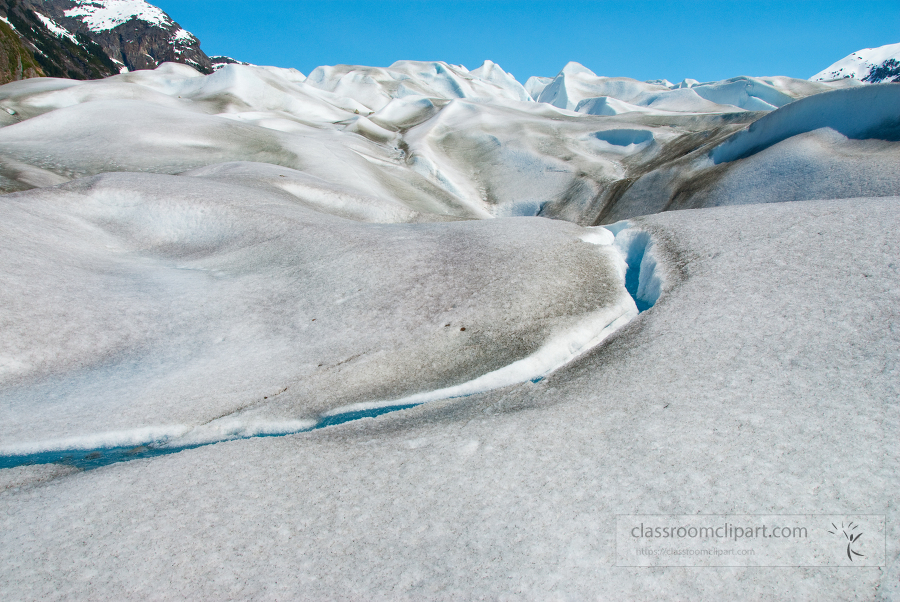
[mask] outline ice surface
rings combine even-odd
[[[527,93],[534,99],[538,98],[545,87],[551,83],[554,78],[536,76],[532,76],[526,81],[525,88]]]
[[[662,158],[682,156],[680,136],[713,131],[717,137],[760,117],[755,113],[740,117],[741,106],[763,101],[770,107],[841,86],[782,78],[738,78],[716,83],[692,83],[671,87],[621,78],[599,78],[578,64],[568,65],[554,81],[560,90],[589,86],[591,95],[601,92],[621,96],[590,96],[576,104],[577,113],[543,102],[533,103],[499,67],[490,62],[471,72],[457,66],[406,61],[385,69],[345,66],[319,68],[308,78],[298,71],[230,64],[211,76],[203,76],[185,65],[166,64],[155,70],[123,74],[103,81],[73,84],[64,80],[12,84],[0,90],[0,104],[13,113],[0,135],[0,186],[9,192],[114,170],[177,173],[226,162],[270,163],[302,171],[337,189],[367,198],[365,211],[340,209],[325,202],[342,216],[369,221],[421,221],[424,214],[436,219],[528,215],[552,216],[588,225],[605,216],[613,220],[637,214],[619,211],[622,181],[638,180],[650,166],[658,172]],[[612,144],[604,131],[640,129],[652,133],[652,141],[626,145]],[[649,205],[664,207],[672,190],[665,182],[648,197]],[[355,174],[350,183],[344,175],[351,165]],[[142,141],[135,150],[123,141]],[[661,206],[652,198],[667,195]],[[386,213],[372,210],[378,204]]]
[[[608,223],[658,211],[739,204],[894,195],[900,191],[900,179],[896,176],[900,161],[898,98],[898,88],[890,83],[828,91],[790,103],[721,138],[714,137],[672,162],[661,164],[654,154],[645,165],[632,165],[623,189],[614,197],[606,199],[599,222]]]
[[[55,466],[0,469],[0,599],[142,599],[147,597],[321,599],[776,599],[788,590],[796,600],[889,598],[897,572],[897,434],[900,160],[894,87],[767,77],[679,83],[602,77],[571,63],[555,78],[531,78],[525,88],[493,62],[473,70],[438,62],[402,61],[386,68],[341,65],[302,72],[232,63],[209,77],[175,63],[88,83],[42,78],[0,86],[0,190],[0,263],[0,463],[70,462],[89,471]],[[773,569],[616,569],[615,514],[640,513],[798,512],[887,514],[890,569],[839,570]]]
[[[0,471],[0,493],[9,490],[18,491],[25,487],[33,486],[43,483],[78,472],[78,470],[70,467],[56,464],[47,464],[49,465],[26,466]]]
[[[466,389],[468,393],[543,375],[586,349],[612,322],[635,313],[612,248],[583,244],[579,226],[535,218],[410,225],[378,225],[345,220],[313,210],[279,187],[240,186],[240,175],[260,172],[238,166],[182,177],[114,173],[6,198],[3,223],[4,306],[1,441],[6,451],[31,441],[55,441],[53,448],[72,447],[64,439],[140,429],[161,428],[160,437],[179,436],[225,415],[247,414],[246,423],[306,420],[351,403],[390,401],[466,383],[511,364],[515,365]]]
[[[114,599],[152,597],[161,590],[185,597],[326,599],[593,598],[624,600],[683,598],[706,600],[782,598],[787,586],[795,600],[875,599],[889,591],[894,574],[877,569],[640,569],[615,567],[615,519],[620,513],[863,512],[888,515],[888,558],[898,557],[895,499],[898,488],[898,336],[895,328],[898,296],[896,265],[900,198],[735,207],[664,214],[632,221],[653,234],[670,283],[659,303],[601,348],[545,380],[292,437],[245,440],[77,474],[0,495],[1,590],[5,598],[33,597]]]
[[[711,156],[716,163],[726,162],[745,157],[793,136],[818,129],[828,127],[852,138],[875,138],[887,140],[900,140],[900,87],[889,84],[877,84],[869,87],[833,91],[809,97],[764,117],[750,125],[748,129],[735,135],[712,151]]]

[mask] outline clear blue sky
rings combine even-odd
[[[489,58],[524,82],[530,75],[554,76],[568,61],[578,61],[601,75],[679,81],[686,77],[709,81],[740,75],[786,75],[806,78],[858,49],[900,42],[900,0],[859,0],[854,2],[823,0],[621,1],[435,0],[150,0],[199,38],[207,55],[224,54],[252,63],[297,68],[308,74],[316,65],[341,63],[386,66],[399,59],[441,60],[473,69]]]

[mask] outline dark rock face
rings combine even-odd
[[[116,0],[0,0],[0,14],[9,24],[0,21],[0,82],[4,83],[28,77],[46,76],[76,79],[99,79],[127,70],[152,69],[164,62],[177,62],[189,65],[203,73],[213,72],[212,62],[201,49],[199,40],[183,29],[161,10],[149,4],[121,3]]]
[[[137,19],[133,19],[111,30],[92,34],[93,39],[100,44],[109,56],[123,64],[131,71],[142,69],[152,69],[164,62],[175,62],[187,64],[204,73],[212,73],[212,66],[210,60],[200,48],[200,43],[196,38],[173,23],[172,30],[155,27]],[[173,40],[179,31],[184,31],[183,39]],[[71,19],[66,23],[77,23],[77,19]],[[82,31],[86,29],[82,24]]]
[[[870,83],[884,83],[895,82],[900,83],[900,63],[897,59],[891,58],[881,64],[873,68],[870,72],[871,73],[861,80]]]
[[[251,65],[250,63],[239,61],[231,57],[225,56],[214,56],[210,57],[212,68],[216,71],[228,65]]]
[[[45,15],[35,2],[27,0],[0,0],[0,12],[17,34],[23,47],[31,51],[31,58],[46,76],[76,79],[98,79],[117,73],[119,70],[99,45],[83,34],[76,33],[60,34],[51,30],[39,15]],[[10,81],[27,77],[24,69],[21,77],[12,77]]]

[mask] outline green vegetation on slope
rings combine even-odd
[[[14,81],[28,78],[45,76],[45,73],[36,61],[32,52],[24,46],[19,37],[7,23],[0,21],[0,85]]]

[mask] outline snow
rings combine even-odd
[[[598,75],[573,62],[553,78],[531,78],[525,87],[490,60],[475,70],[440,62],[401,61],[389,67],[321,66],[306,77],[297,70],[229,64],[208,77],[181,63],[85,82],[38,77],[0,87],[0,386],[0,467],[0,504],[0,598],[244,598],[303,599],[776,599],[789,589],[797,600],[890,598],[898,570],[898,431],[900,166],[895,86],[743,76],[717,82],[647,82]],[[641,569],[616,566],[616,516],[623,514],[868,514],[887,516],[888,568]]]
[[[830,66],[810,78],[811,81],[825,81],[849,78],[857,80],[863,80],[871,73],[872,69],[892,59],[900,61],[900,43],[873,48],[867,48],[853,53]]]
[[[250,65],[252,64],[236,60],[230,57],[226,56],[213,56],[210,57],[213,69],[215,70],[219,70],[230,64],[246,65]]]
[[[53,21],[53,20],[38,12],[34,12],[35,15],[51,33],[58,37],[67,39],[77,44],[78,42],[75,36],[67,30]]]
[[[74,0],[74,7],[65,10],[64,14],[68,17],[81,19],[90,30],[96,33],[107,31],[125,23],[132,19],[137,19],[158,27],[167,28],[173,25],[171,19],[160,9],[142,0]]]
[[[171,39],[171,43],[176,44],[181,43],[185,43],[190,44],[196,42],[196,38],[189,32],[183,29],[179,29],[175,33]]]

